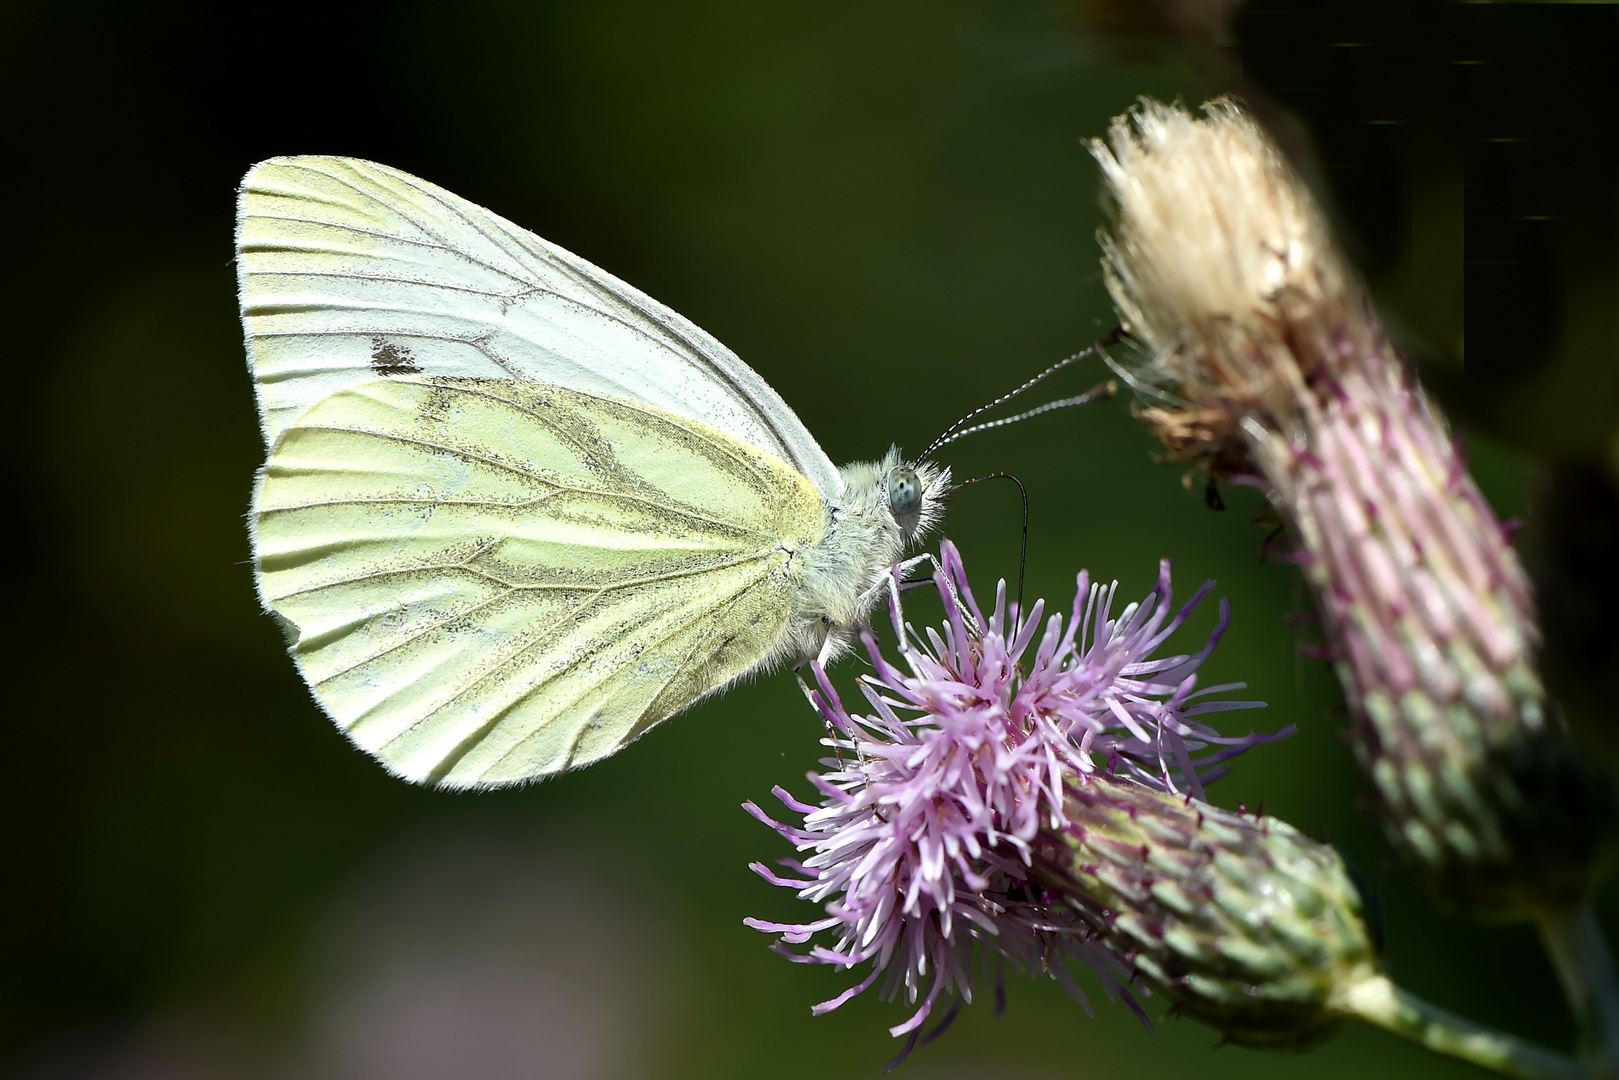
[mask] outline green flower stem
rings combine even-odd
[[[1619,984],[1612,957],[1590,903],[1540,917],[1538,923],[1541,935],[1578,1025],[1580,1054],[1592,1067],[1593,1074],[1610,1080],[1619,1077]]]
[[[1590,1080],[1589,1074],[1572,1059],[1461,1018],[1428,1003],[1403,990],[1382,975],[1370,975],[1345,988],[1336,1004],[1344,1014],[1355,1016],[1421,1044],[1431,1050],[1453,1056],[1520,1080]]]

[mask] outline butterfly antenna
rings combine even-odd
[[[961,429],[983,414],[996,408],[1017,397],[1057,372],[1089,356],[1100,353],[1125,337],[1124,328],[1117,327],[1098,342],[1077,353],[1056,362],[1018,387],[988,403],[973,410],[946,429],[916,460],[927,461],[935,451],[965,434]],[[1050,408],[1032,411],[1028,415],[1036,415],[1040,412],[1085,402],[1069,398],[1065,403],[1052,403]],[[974,426],[973,431],[984,430],[986,425]],[[1080,395],[1086,402],[1095,398]],[[1007,424],[1027,416],[1007,420]]]
[[[934,449],[940,448],[972,434],[1014,424],[1054,410],[1086,404],[1105,397],[1110,397],[1117,393],[1118,384],[1110,380],[1091,389],[1082,394],[1054,401],[1033,409],[1008,417],[976,424],[957,431],[948,437],[937,440]]]
[[[1022,615],[1029,521],[1029,501],[1026,489],[1022,483],[1015,475],[1003,472],[990,474],[966,480],[952,486],[946,490],[949,494],[985,481],[1000,479],[1009,480],[1017,486],[1020,493],[1022,505],[1022,528],[1020,542],[1020,558],[1015,611],[1018,616]]]

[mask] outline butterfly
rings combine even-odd
[[[319,705],[355,743],[408,780],[454,788],[517,784],[597,761],[707,696],[784,662],[835,658],[854,641],[906,550],[940,521],[950,470],[898,454],[837,469],[783,398],[733,353],[685,318],[587,261],[444,189],[387,166],[341,157],[282,157],[253,166],[239,190],[236,244],[241,316],[268,457],[255,482],[250,520],[257,589]]]

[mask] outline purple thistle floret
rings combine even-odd
[[[905,672],[887,662],[870,634],[863,638],[875,671],[860,680],[872,714],[850,714],[817,664],[805,693],[832,729],[827,771],[809,777],[821,795],[820,807],[802,803],[778,786],[773,792],[804,824],[777,823],[750,801],[745,808],[810,856],[782,862],[790,877],[753,863],[759,875],[825,907],[827,918],[800,925],[747,920],[753,928],[782,935],[776,949],[794,960],[849,968],[872,962],[864,980],[813,1010],[823,1014],[869,988],[887,973],[883,997],[905,996],[918,1008],[891,1033],[914,1038],[941,998],[960,996],[939,1029],[972,997],[973,941],[1024,970],[1049,974],[1091,1011],[1063,963],[1072,956],[1096,972],[1109,996],[1120,994],[1147,1020],[1124,986],[1129,971],[1079,918],[1034,880],[1029,869],[1031,843],[1042,830],[1064,828],[1063,788],[1100,769],[1131,777],[1156,789],[1199,796],[1230,758],[1255,743],[1288,735],[1225,737],[1195,717],[1261,703],[1208,699],[1241,683],[1195,690],[1196,674],[1229,623],[1226,603],[1205,648],[1194,654],[1152,658],[1212,587],[1209,582],[1171,618],[1169,563],[1164,560],[1155,592],[1110,618],[1116,586],[1093,586],[1081,572],[1072,617],[1042,620],[1044,604],[1037,601],[1025,619],[1008,607],[1004,580],[987,619],[972,595],[957,548],[945,540],[935,581],[946,612],[944,625],[919,633],[903,621],[896,583],[891,610]],[[832,944],[810,943],[825,932]]]

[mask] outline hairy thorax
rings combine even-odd
[[[827,522],[824,538],[803,553],[800,582],[790,622],[789,654],[798,659],[831,658],[845,653],[857,639],[874,606],[886,595],[885,580],[890,568],[901,561],[913,544],[936,526],[943,513],[943,496],[949,480],[949,470],[924,463],[912,466],[921,485],[922,498],[913,513],[894,513],[888,478],[904,464],[898,450],[892,448],[881,461],[852,463],[840,468],[841,498],[826,504]]]

